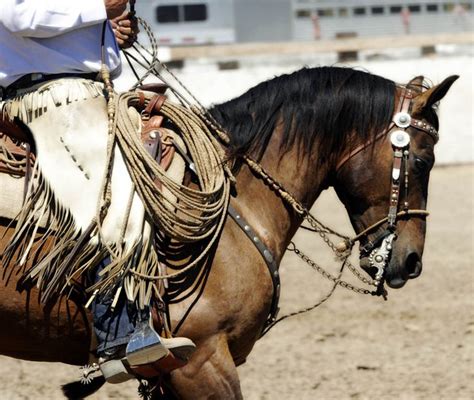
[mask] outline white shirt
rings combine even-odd
[[[101,44],[103,23],[107,18],[105,6],[103,0],[0,0],[0,87],[6,87],[26,74],[37,73],[51,74],[70,73],[86,73],[99,72],[101,65]],[[121,65],[118,44],[108,23],[105,37],[106,53],[106,61],[113,76],[119,75],[121,71]]]

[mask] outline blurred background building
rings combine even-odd
[[[236,97],[258,83],[279,75],[293,72],[304,66],[339,65],[359,68],[404,84],[417,75],[425,75],[434,85],[453,73],[461,76],[439,110],[441,125],[441,139],[436,151],[437,164],[470,163],[474,161],[473,99],[474,95],[474,0],[139,0],[136,4],[137,14],[149,22],[158,41],[158,58],[175,72],[202,104],[206,106]],[[135,80],[130,68],[125,67],[120,82],[116,82],[117,87],[126,90]],[[144,46],[148,43],[146,35],[142,35]]]
[[[473,30],[473,1],[419,0],[142,0],[137,3],[137,12],[151,24],[161,44],[166,45],[218,44],[231,43],[277,41],[301,41],[353,36],[365,37],[386,35],[438,33],[445,32],[460,32]]]

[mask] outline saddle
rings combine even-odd
[[[25,130],[26,128],[20,125],[19,121],[14,121],[16,120],[11,121],[2,114],[0,116],[0,135],[4,136],[5,135],[17,142],[29,142],[32,140],[31,136]]]

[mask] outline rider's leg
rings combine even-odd
[[[93,303],[92,308],[94,323],[94,328],[98,344],[97,349],[98,356],[111,355],[119,348],[127,345],[134,330],[134,325],[131,320],[126,302],[122,295],[113,311],[111,308],[112,299],[108,298],[100,297]]]
[[[195,348],[194,344],[190,339],[178,337],[174,338],[161,338],[153,327],[149,308],[138,310],[121,295],[113,311],[111,307],[113,299],[109,296],[98,296],[93,303],[92,310],[94,322],[94,327],[98,343],[97,350],[100,366],[105,378],[112,383],[119,383],[132,378],[129,367],[133,368],[136,372],[142,366],[151,365],[169,357],[179,359],[174,361],[164,360],[164,365],[176,368],[184,365]],[[96,270],[95,281],[99,280],[99,273],[110,261],[106,258]]]
[[[111,383],[120,383],[133,378],[121,360],[126,356],[126,347],[135,329],[133,321],[134,319],[133,310],[129,310],[125,296],[120,297],[114,309],[112,309],[113,296],[109,295],[98,295],[92,304],[92,310],[94,330],[97,341],[97,347],[96,352],[99,359],[99,365],[106,380]],[[111,262],[107,257],[98,267],[95,273],[94,282],[99,281],[100,277],[99,273]]]
[[[116,355],[119,356],[118,349],[122,348],[127,345],[134,331],[133,310],[127,308],[127,302],[124,295],[121,295],[114,309],[111,308],[113,297],[112,295],[98,295],[95,299],[92,305],[92,312],[94,324],[94,329],[97,341],[97,354],[99,357]],[[100,280],[100,272],[110,263],[110,259],[106,257],[96,269],[94,279],[94,284]]]

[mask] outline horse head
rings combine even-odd
[[[393,81],[358,70],[335,67],[321,67],[312,69],[308,68],[262,83],[238,98],[218,106],[212,110],[216,119],[231,133],[230,155],[248,154],[261,162],[272,176],[303,205],[309,209],[322,191],[332,185],[346,208],[361,245],[361,265],[379,284],[384,280],[393,288],[400,288],[410,279],[420,275],[426,228],[428,180],[434,161],[434,146],[438,139],[438,122],[435,105],[441,100],[458,77],[453,75],[434,88],[423,87],[424,77],[417,77],[406,85],[398,85]],[[266,227],[267,237],[279,235],[288,227],[288,231],[275,247],[277,256],[283,254],[291,237],[301,223],[301,219],[293,214],[289,223]],[[240,193],[245,197],[252,178],[250,174]],[[265,192],[255,191],[249,198],[248,202],[255,202],[256,196],[263,196]],[[284,221],[285,210],[278,218],[268,216],[269,220]],[[267,199],[263,197],[256,203],[263,204]],[[353,245],[356,239],[347,244]]]
[[[362,143],[355,140],[338,161],[334,186],[339,197],[347,209],[353,226],[356,232],[367,232],[361,235],[361,266],[373,277],[377,274],[376,261],[381,252],[387,255],[383,279],[392,288],[401,288],[408,280],[418,277],[422,271],[422,258],[425,240],[429,175],[435,161],[434,148],[437,140],[438,120],[435,110],[437,104],[445,95],[458,76],[451,76],[438,85],[428,89],[423,88],[423,77],[417,77],[405,86],[396,88],[396,94],[393,104],[393,118],[386,130],[375,134],[370,141]],[[390,225],[390,213],[398,214],[394,219]],[[393,135],[402,141],[399,145]],[[401,117],[402,122],[396,120]],[[388,222],[383,222],[388,217]]]

